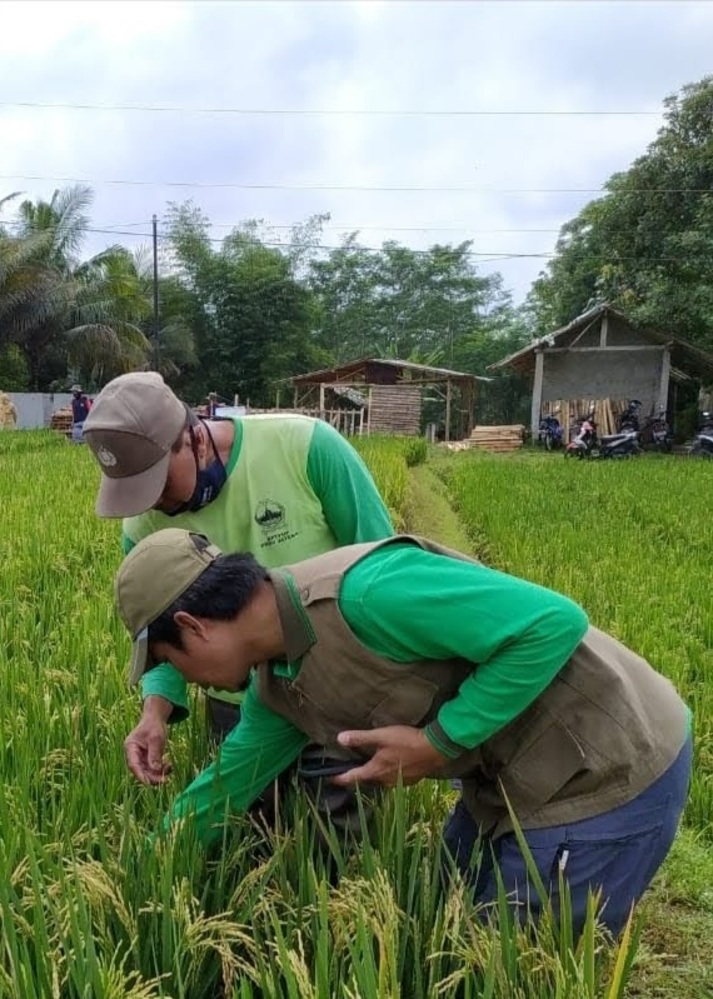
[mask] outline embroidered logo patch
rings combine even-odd
[[[115,455],[105,447],[101,446],[96,453],[98,459],[104,467],[113,467],[117,465],[117,459]]]
[[[285,509],[283,505],[271,500],[264,500],[259,502],[256,508],[254,516],[255,522],[265,531],[271,532],[277,529],[283,525],[285,520]]]

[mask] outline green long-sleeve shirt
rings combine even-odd
[[[128,551],[143,538],[164,527],[179,527],[205,534],[225,552],[250,551],[266,567],[273,568],[318,555],[339,546],[384,539],[394,534],[389,514],[364,462],[348,441],[326,422],[292,414],[245,417],[234,420],[235,436],[227,466],[227,481],[218,497],[202,510],[171,517],[154,510],[124,521],[124,552]],[[142,682],[142,696],[160,695],[174,706],[171,722],[182,720],[188,713],[187,686],[182,676],[169,664],[162,664],[146,674]],[[217,693],[218,698],[234,701],[243,698]]]
[[[562,595],[480,565],[436,556],[405,542],[376,550],[347,571],[338,601],[342,615],[357,638],[372,651],[400,663],[461,657],[474,662],[473,673],[463,682],[456,697],[442,706],[438,716],[438,733],[425,729],[433,744],[447,755],[456,756],[461,748],[475,748],[521,713],[544,690],[567,661],[587,630],[588,620],[581,608]],[[254,677],[243,701],[241,721],[224,742],[217,760],[195,779],[177,799],[167,820],[189,813],[194,814],[200,838],[207,843],[218,833],[228,802],[231,812],[245,810],[272,780],[295,760],[309,740],[298,728],[260,702]],[[261,665],[294,677],[299,671],[300,662]]]

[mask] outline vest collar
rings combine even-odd
[[[285,654],[289,663],[298,662],[317,640],[310,621],[303,609],[299,592],[294,580],[286,570],[274,569],[268,573],[274,588],[278,610],[285,640]]]

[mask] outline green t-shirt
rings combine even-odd
[[[545,689],[572,654],[587,630],[588,620],[582,609],[565,596],[484,566],[429,553],[407,542],[375,550],[346,573],[339,598],[340,612],[358,640],[374,652],[401,663],[459,657],[473,661],[474,671],[462,684],[456,697],[442,706],[437,719],[448,743],[425,729],[433,744],[447,755],[457,756],[461,748],[475,748],[516,717]],[[277,775],[293,762],[309,740],[298,728],[260,702],[254,678],[246,693],[238,726],[228,735],[215,762],[201,773],[175,801],[168,819],[191,812],[196,818],[200,838],[207,843],[219,833],[229,800],[230,811],[244,811]],[[297,675],[300,663],[272,663],[269,667],[285,675]]]
[[[394,534],[389,514],[362,459],[348,442],[326,422],[292,414],[267,414],[234,419],[235,439],[226,468],[227,480],[217,498],[199,511],[170,517],[156,510],[123,521],[125,552],[145,537],[165,527],[177,527],[203,533],[226,552],[249,551],[266,567],[273,568],[315,556],[342,545],[379,540]],[[173,722],[188,714],[187,686],[181,675],[167,663],[148,671],[142,682],[142,696],[159,695],[174,704]],[[211,692],[222,700],[240,700],[241,696]]]

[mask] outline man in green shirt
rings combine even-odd
[[[584,611],[564,596],[481,565],[423,539],[403,537],[348,547],[269,572],[249,555],[225,555],[199,535],[169,529],[141,542],[127,557],[115,580],[117,605],[133,641],[131,682],[151,673],[156,660],[169,659],[188,682],[246,692],[240,722],[224,743],[219,758],[178,797],[166,822],[189,816],[205,844],[219,837],[226,812],[246,810],[274,776],[289,766],[310,740],[351,753],[350,770],[332,778],[337,785],[413,783],[425,777],[462,779],[462,798],[448,825],[445,839],[464,875],[473,879],[477,897],[487,903],[496,893],[492,867],[484,863],[475,874],[469,863],[478,835],[492,843],[508,893],[529,892],[532,908],[538,909],[514,835],[509,806],[516,812],[545,883],[556,893],[559,869],[567,874],[576,924],[585,921],[588,888],[603,890],[605,923],[616,933],[669,850],[683,808],[691,762],[690,716],[672,686],[641,658],[589,624]]]
[[[347,441],[326,422],[292,414],[257,416],[222,420],[200,420],[175,395],[157,372],[133,372],[111,380],[97,397],[84,426],[85,438],[101,469],[102,477],[96,508],[99,516],[123,518],[123,552],[154,532],[172,525],[204,533],[225,551],[251,551],[268,567],[317,555],[342,545],[385,538],[393,533],[389,514],[363,461]],[[189,711],[186,682],[168,662],[148,674],[142,683],[143,709],[142,718],[124,742],[128,767],[140,782],[153,785],[164,781],[169,766],[165,757],[168,725],[185,719]],[[240,697],[227,691],[208,690],[207,704],[212,733],[219,740],[237,723]]]

